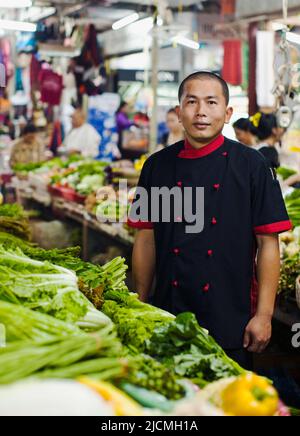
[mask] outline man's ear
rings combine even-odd
[[[226,110],[225,120],[225,124],[229,124],[232,116],[233,114],[233,107],[228,106]]]
[[[176,105],[175,110],[178,117],[178,119],[180,123],[182,122],[181,119],[181,112],[180,105]]]

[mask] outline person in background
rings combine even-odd
[[[252,125],[249,119],[247,118],[239,118],[233,125],[233,126],[237,140],[238,141],[243,144],[251,147],[256,145],[256,141],[255,130]]]
[[[121,154],[122,158],[127,158],[126,152],[123,148],[122,146],[123,142],[123,134],[124,130],[128,130],[131,127],[136,125],[133,121],[129,119],[129,116],[130,108],[128,103],[122,100],[116,112],[115,117],[116,115],[116,123],[118,135],[118,147]]]
[[[162,143],[165,147],[173,144],[183,140],[184,138],[184,131],[182,125],[179,121],[177,113],[175,108],[171,108],[167,113],[166,123],[168,128],[169,132],[163,135],[162,142]]]
[[[101,142],[101,136],[95,129],[92,125],[88,124],[86,120],[86,116],[82,109],[78,108],[73,114],[72,119],[72,128],[71,132],[67,135],[64,141],[65,148],[68,154],[78,154],[86,158],[96,158],[99,153],[99,146]]]
[[[33,124],[28,124],[23,130],[22,136],[15,142],[12,148],[10,160],[10,165],[12,169],[16,164],[21,164],[36,163],[45,161],[47,157],[46,154],[46,148],[43,143],[39,140],[37,130]]]
[[[280,165],[278,152],[275,145],[279,144],[285,132],[283,128],[278,127],[276,117],[274,114],[266,114],[259,112],[250,118],[251,126],[256,129],[256,135],[259,139],[259,143],[254,148],[259,151],[263,154],[267,161],[268,165],[272,168],[278,168]]]

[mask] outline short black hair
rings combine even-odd
[[[255,128],[256,132],[256,136],[261,140],[265,140],[272,136],[273,132],[273,128],[278,128],[277,119],[274,113],[267,114],[259,112],[257,114],[250,118],[251,125]]]
[[[170,114],[175,113],[177,116],[176,108],[174,107],[172,108],[170,108],[167,112],[167,114]]]
[[[254,127],[251,122],[249,118],[241,118],[232,124],[234,129],[238,129],[243,131],[252,133],[254,135],[258,134],[257,133],[256,129]]]
[[[192,80],[206,78],[218,81],[221,85],[223,90],[223,94],[225,98],[226,102],[226,106],[227,105],[229,104],[230,96],[229,89],[228,85],[224,79],[215,73],[214,73],[210,71],[200,71],[193,73],[186,77],[181,83],[179,87],[178,94],[178,99],[180,103],[183,94],[186,83]]]

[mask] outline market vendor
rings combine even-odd
[[[229,123],[233,110],[229,105],[229,91],[226,82],[217,75],[207,72],[197,72],[187,77],[180,86],[178,115],[185,131],[185,139],[151,156],[145,163],[140,177],[139,188],[145,188],[134,200],[128,224],[133,227],[139,229],[133,249],[133,275],[135,287],[141,299],[175,314],[186,311],[194,312],[201,326],[205,327],[233,359],[246,368],[252,368],[252,353],[262,352],[269,343],[271,336],[271,324],[280,271],[278,233],[289,230],[291,226],[284,204],[279,184],[263,156],[255,150],[223,137],[222,132],[225,123]],[[188,205],[189,190],[184,188],[192,188],[193,197],[192,206],[197,208],[199,198],[196,188],[204,187],[204,209],[197,211],[204,213],[204,227],[193,233],[185,206],[181,215],[170,208],[171,219],[157,220],[157,210],[153,210],[154,187],[164,188],[165,194],[162,203],[166,203],[168,189],[175,188],[177,195],[183,195],[183,205]],[[156,270],[156,287],[154,295],[149,295]],[[143,196],[142,192],[149,193],[141,207],[137,207]]]
[[[18,164],[22,164],[37,163],[45,161],[47,158],[46,148],[40,139],[38,134],[37,129],[33,124],[29,123],[23,130],[22,135],[16,140],[14,142],[11,153],[9,163],[11,168],[13,168]]]
[[[64,144],[66,150],[68,154],[78,154],[83,157],[87,157],[94,158],[98,156],[99,152],[99,148],[101,141],[101,136],[92,125],[88,124],[86,120],[86,115],[81,108],[75,110],[72,116],[72,129],[65,139]]]

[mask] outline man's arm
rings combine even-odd
[[[135,289],[138,293],[141,301],[146,302],[150,293],[154,277],[156,256],[155,252],[155,248],[154,231],[150,229],[142,229],[144,230],[139,230],[135,240],[133,251],[132,259],[133,279]]]
[[[259,292],[258,297],[258,305],[256,314],[246,327],[244,339],[244,346],[249,351],[259,353],[265,349],[270,341],[272,332],[272,324],[271,324],[280,274],[280,256],[278,234],[270,234],[268,235],[257,235],[258,250],[257,267]]]

